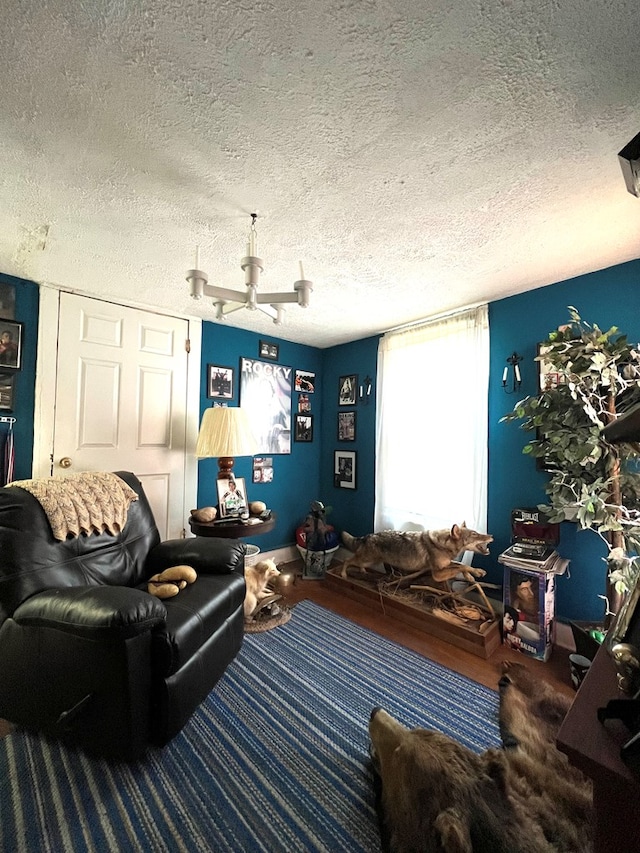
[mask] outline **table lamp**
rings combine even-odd
[[[218,457],[218,472],[217,479],[228,479],[233,476],[232,472],[235,456],[252,456],[258,452],[258,444],[253,433],[248,416],[245,410],[239,407],[213,407],[205,410],[202,419],[198,436],[195,456],[201,458]]]

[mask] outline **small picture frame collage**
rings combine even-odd
[[[356,490],[356,451],[334,450],[334,487]],[[342,410],[342,407],[356,407],[358,399],[358,374],[347,374],[339,377],[338,386],[338,405]],[[339,410],[337,414],[337,442],[354,442],[356,438],[356,427],[357,413],[354,408],[346,411]]]
[[[296,369],[295,373],[294,390],[298,393],[297,406],[297,411],[294,415],[294,442],[313,442],[313,418],[311,400],[311,396],[315,391],[315,373],[309,371]]]
[[[339,377],[339,390],[338,403],[340,407],[355,406],[357,401],[358,378],[357,374],[350,374]],[[337,440],[341,442],[351,442],[356,440],[356,411],[339,411],[337,415]]]

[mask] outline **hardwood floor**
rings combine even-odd
[[[295,582],[287,585],[286,599],[290,606],[304,599],[308,599],[396,642],[471,679],[495,690],[500,674],[500,665],[503,660],[511,660],[525,664],[537,673],[540,678],[552,684],[560,691],[571,697],[575,694],[570,681],[568,656],[570,651],[556,646],[548,662],[538,661],[501,645],[488,659],[484,659],[397,621],[345,596],[328,587],[323,580],[303,580],[300,575],[300,562],[279,565],[282,574],[294,574]]]

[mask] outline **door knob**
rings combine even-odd
[[[64,457],[60,459],[59,463],[60,467],[65,468],[65,469],[71,467],[72,463],[72,459],[69,457]]]

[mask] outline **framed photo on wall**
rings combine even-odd
[[[347,489],[356,489],[356,451],[335,450],[334,453],[334,486]]]
[[[0,371],[15,370],[20,370],[22,366],[22,351],[23,323],[12,320],[0,318]]]
[[[273,461],[272,457],[254,457],[253,462],[253,483],[269,483],[273,481],[274,477]]]
[[[314,393],[315,389],[315,374],[308,371],[296,370],[295,373],[295,390],[299,392]]]
[[[207,367],[207,397],[215,399],[231,399],[233,395],[234,368],[208,364]]]
[[[307,412],[311,412],[311,402],[309,396],[306,394],[302,393],[298,395],[298,412],[302,413]]]
[[[338,441],[355,441],[356,433],[356,411],[351,412],[338,412],[337,416],[338,420],[338,426],[337,435]]]
[[[279,357],[279,345],[263,340],[259,340],[259,357],[264,358],[277,361]]]
[[[343,375],[339,379],[339,406],[356,405],[357,401],[357,374]]]
[[[14,373],[0,373],[0,411],[12,412],[14,407],[14,385],[16,377]]]
[[[240,405],[248,414],[258,446],[257,454],[263,456],[274,454],[289,454],[291,450],[292,368],[280,365],[242,357],[240,361]]]
[[[297,442],[313,442],[313,415],[304,413],[297,413],[294,417],[294,440]]]
[[[8,319],[15,319],[15,285],[0,283],[0,317]]]

